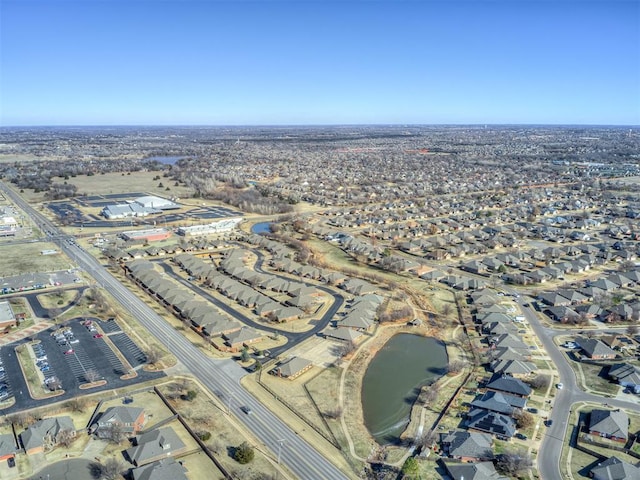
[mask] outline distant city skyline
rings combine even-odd
[[[0,126],[127,125],[311,125],[384,124],[507,124],[640,125],[640,2],[633,0],[548,0],[414,1],[336,0],[262,1],[136,0],[129,1],[3,0],[0,4]]]

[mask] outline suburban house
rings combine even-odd
[[[14,458],[18,448],[16,445],[16,440],[13,434],[2,434],[0,437],[0,461],[7,460],[11,458]]]
[[[611,366],[608,373],[609,377],[618,382],[621,386],[632,389],[636,393],[640,393],[640,368],[634,365],[627,363],[620,363]]]
[[[496,471],[493,463],[489,461],[485,462],[475,463],[451,463],[443,462],[445,468],[449,478],[453,480],[508,480],[508,477],[502,476]]]
[[[617,354],[615,351],[598,339],[582,337],[578,337],[577,342],[580,346],[583,353],[590,359],[612,359],[616,358]]]
[[[227,345],[234,351],[236,351],[253,343],[259,342],[263,339],[263,335],[257,331],[248,327],[243,327],[238,330],[223,334],[222,337]]]
[[[134,446],[126,450],[126,455],[134,466],[140,466],[172,456],[178,455],[182,453],[186,450],[186,446],[171,427],[162,427],[164,428],[155,429],[136,436],[132,442]]]
[[[604,461],[599,463],[590,470],[590,476],[595,480],[635,480],[640,478],[640,467],[632,465],[619,459],[615,456],[609,458]]]
[[[462,431],[451,431],[447,433],[440,434],[440,444],[442,455],[465,462],[470,462],[488,460],[492,460],[494,456],[492,448],[493,446],[493,439],[490,435],[486,433]]]
[[[292,380],[303,374],[305,372],[313,367],[313,363],[309,360],[299,357],[292,357],[285,360],[278,365],[273,371],[274,375]]]
[[[187,480],[186,469],[181,463],[177,462],[172,458],[169,458],[130,470],[133,480]]]
[[[61,440],[64,435],[75,436],[76,432],[72,419],[67,415],[62,417],[55,417],[43,419],[35,423],[20,434],[20,440],[25,451],[29,455],[43,452],[56,446]]]
[[[619,442],[626,443],[628,438],[629,418],[627,414],[621,410],[607,410],[595,409],[591,412],[588,426],[588,430],[591,435],[595,435],[613,440]]]
[[[514,378],[510,376],[497,373],[496,372],[488,381],[485,386],[487,391],[492,391],[506,393],[511,395],[526,398],[524,397],[529,397],[532,391],[531,387],[519,379]]]
[[[101,438],[110,438],[112,428],[120,428],[122,432],[128,436],[134,435],[141,431],[146,421],[145,413],[143,408],[135,407],[118,406],[108,408],[105,412],[101,414],[96,423],[92,426],[92,430]]]
[[[509,440],[516,433],[516,421],[512,417],[482,409],[474,408],[467,413],[467,428],[472,431],[476,431],[485,432],[493,435],[502,440]]]
[[[483,409],[507,415],[512,415],[516,410],[525,408],[527,402],[527,398],[520,397],[498,392],[489,391],[479,396],[471,402],[471,407]]]

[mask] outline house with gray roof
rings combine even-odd
[[[589,434],[613,440],[619,442],[626,443],[628,438],[629,418],[625,412],[619,409],[615,410],[609,410],[595,409],[591,411],[588,427]]]
[[[609,458],[604,461],[599,463],[590,470],[590,476],[595,480],[637,480],[640,476],[640,467],[632,465],[626,462],[621,460],[614,456]]]
[[[488,391],[474,399],[471,403],[471,407],[483,409],[507,415],[512,415],[516,410],[525,408],[528,399],[522,397],[518,397],[500,392]]]
[[[454,480],[508,480],[508,477],[502,476],[496,471],[493,463],[489,461],[485,462],[475,463],[453,463],[443,462],[448,476],[446,478]]]
[[[534,363],[518,360],[495,360],[489,364],[489,370],[493,372],[507,374],[516,377],[525,377],[536,371],[537,367]]]
[[[610,366],[608,373],[609,377],[618,382],[622,386],[628,388],[633,389],[634,393],[640,393],[640,368],[634,365],[627,363],[621,363]]]
[[[313,363],[309,360],[299,357],[294,356],[280,363],[273,371],[275,375],[292,380],[313,367]]]
[[[238,330],[222,334],[222,337],[229,346],[233,349],[241,348],[250,344],[263,340],[263,335],[259,332],[249,327],[243,326]]]
[[[132,441],[133,446],[125,451],[126,455],[134,466],[140,466],[172,456],[177,456],[186,451],[186,446],[171,427],[164,427],[152,430],[136,436]]]
[[[76,431],[72,418],[66,415],[61,417],[53,417],[40,420],[26,429],[25,431],[20,434],[20,440],[25,451],[29,455],[42,452],[46,449],[52,448],[57,445],[63,432],[68,432],[71,436],[75,436]]]
[[[440,446],[442,451],[442,455],[466,462],[489,460],[494,458],[493,449],[493,440],[492,436],[486,433],[463,431],[451,431],[447,433],[440,434]]]
[[[110,407],[98,417],[97,421],[92,426],[92,430],[101,438],[110,438],[112,428],[117,428],[127,435],[135,435],[142,429],[146,420],[144,409],[138,407],[117,406]]]
[[[488,381],[484,387],[489,391],[502,392],[521,397],[529,397],[532,391],[531,387],[519,379],[499,373],[495,373]]]
[[[576,341],[580,346],[582,351],[588,358],[595,359],[612,359],[616,358],[617,354],[614,350],[609,347],[600,340],[594,338],[578,337]]]
[[[14,458],[18,450],[16,443],[16,439],[12,433],[8,434],[4,434],[0,435],[0,461],[6,460],[10,458]]]
[[[516,433],[516,421],[512,417],[498,413],[478,408],[474,408],[467,413],[467,428],[470,430],[484,432],[494,435],[498,438],[504,440],[509,440]]]
[[[131,470],[133,480],[188,480],[186,474],[187,470],[181,463],[177,462],[172,458],[169,458],[140,467]]]

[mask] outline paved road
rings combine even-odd
[[[278,334],[287,338],[287,342],[281,346],[270,349],[270,356],[273,358],[283,354],[297,344],[317,334],[328,326],[344,302],[344,297],[329,288],[313,284],[309,284],[296,280],[307,285],[323,291],[333,297],[333,302],[322,317],[314,324],[313,328],[303,332],[289,332],[278,329],[253,320],[232,307],[231,305],[217,299],[206,290],[195,284],[181,277],[173,271],[171,266],[162,261],[158,262],[166,274],[187,288],[191,290],[215,305],[229,315],[235,318],[244,324],[260,330]],[[289,281],[291,278],[264,271],[261,267],[263,257],[262,253],[254,250],[253,253],[258,256],[259,261],[255,265],[255,271],[280,278]]]
[[[264,444],[300,479],[344,479],[348,477],[320,454],[310,445],[302,439],[283,422],[261,404],[240,385],[239,380],[246,373],[233,361],[216,361],[209,358],[187,340],[104,269],[98,261],[74,243],[71,237],[64,237],[52,223],[32,208],[20,197],[0,181],[0,189],[31,217],[46,232],[51,236],[57,238],[61,249],[75,261],[119,302],[170,351],[213,393],[225,402],[230,412],[249,428],[258,439]],[[247,415],[241,409],[244,405],[252,408],[253,414]]]
[[[565,441],[569,418],[574,405],[579,402],[591,402],[603,405],[603,397],[585,392],[580,389],[577,383],[575,372],[569,363],[566,354],[557,347],[552,339],[558,332],[542,325],[533,308],[523,306],[528,301],[519,297],[518,302],[532,328],[542,343],[551,360],[556,367],[563,389],[557,390],[552,410],[549,418],[553,422],[546,430],[537,456],[539,472],[543,480],[555,480],[561,478],[560,458]],[[609,406],[629,410],[640,411],[639,405],[607,397],[606,402]],[[570,332],[564,331],[564,335]]]

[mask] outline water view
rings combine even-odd
[[[257,234],[264,234],[271,233],[271,229],[270,228],[272,223],[270,222],[260,222],[262,223],[257,223],[252,226],[251,228],[251,232]]]
[[[411,409],[421,386],[430,384],[444,374],[448,361],[445,345],[435,338],[409,334],[398,334],[390,339],[371,361],[363,378],[362,393],[363,410],[365,425],[380,445],[396,442],[408,423]]]

